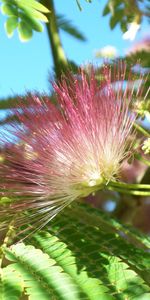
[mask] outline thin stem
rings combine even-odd
[[[12,242],[12,240],[14,236],[14,221],[15,220],[11,221],[9,225],[8,230],[4,239],[3,243],[0,247],[0,274],[1,272],[2,264],[4,256],[4,252],[5,248],[11,244]]]
[[[136,184],[132,184],[121,182],[113,182],[113,181],[108,185],[112,186],[125,189],[133,189],[131,190],[144,189],[142,190],[146,189],[150,190],[150,185],[148,184],[138,184],[140,183]]]
[[[140,161],[141,161],[148,166],[150,166],[150,161],[149,161],[144,158],[139,154],[135,154],[135,158]]]
[[[49,37],[50,45],[52,52],[53,59],[55,68],[56,76],[59,80],[61,78],[62,72],[66,69],[68,65],[66,57],[62,46],[60,38],[59,33],[57,22],[56,14],[54,6],[53,0],[41,0],[41,3],[49,9],[50,13],[48,16],[49,21],[50,22],[46,24],[47,28],[48,35]]]
[[[108,186],[108,190],[110,190],[118,192],[125,194],[127,194],[137,196],[141,196],[139,197],[144,196],[150,196],[150,191],[146,191],[130,190],[131,189],[127,190],[123,189],[124,188],[120,188],[113,186]]]
[[[146,130],[140,125],[136,123],[133,124],[136,129],[140,132],[144,134],[146,137],[150,137],[150,133]]]

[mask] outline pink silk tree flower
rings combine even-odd
[[[28,216],[30,224],[34,223],[43,226],[61,210],[74,200],[84,197],[97,190],[106,188],[109,183],[119,176],[120,168],[124,159],[129,155],[132,141],[131,136],[133,132],[133,123],[136,117],[133,113],[129,112],[129,107],[132,101],[133,93],[130,82],[125,82],[125,65],[121,64],[112,71],[110,67],[105,65],[101,74],[102,79],[99,84],[94,68],[88,76],[83,69],[75,76],[70,74],[62,79],[60,83],[53,84],[57,99],[57,105],[52,104],[49,99],[45,97],[31,96],[27,98],[28,106],[22,101],[19,102],[19,108],[15,110],[16,118],[19,120],[9,125],[8,130],[8,136],[6,133],[7,144],[4,162],[0,163],[0,189],[2,206],[0,216],[4,228],[8,221],[5,219],[14,217],[18,226],[25,223]],[[140,88],[137,88],[137,97],[140,93]]]

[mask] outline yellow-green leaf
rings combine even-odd
[[[15,29],[17,28],[18,24],[18,18],[14,16],[11,16],[6,20],[5,25],[5,29],[8,37],[12,37]]]
[[[32,8],[41,12],[47,13],[50,11],[45,6],[38,2],[33,0],[23,0],[19,1],[21,0],[16,0],[16,2],[18,5],[19,7],[20,5],[25,7],[26,8]]]
[[[35,10],[31,8],[32,9],[28,8],[24,8],[23,6],[23,9],[22,9],[25,15],[30,16],[30,18],[35,19],[39,19],[39,20],[44,22],[48,22],[48,18],[43,14],[38,11]]]

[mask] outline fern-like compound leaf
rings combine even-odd
[[[51,222],[47,226],[45,231],[41,231],[25,239],[25,243],[20,243],[13,245],[5,250],[5,257],[9,262],[9,266],[1,270],[8,268],[16,281],[17,290],[27,296],[29,300],[47,300],[51,299],[56,300],[126,300],[146,300],[150,299],[150,289],[149,285],[150,281],[150,242],[147,237],[128,227],[120,224],[103,213],[86,205],[74,205],[66,209]],[[11,296],[16,295],[16,290],[14,289]],[[21,300],[18,295],[14,300]],[[20,277],[20,284],[17,282]]]

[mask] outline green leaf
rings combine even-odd
[[[26,14],[22,14],[22,21],[26,21],[24,22],[26,23],[30,26],[31,26],[32,29],[38,32],[42,32],[43,31],[43,27],[41,23],[32,18],[28,15]]]
[[[78,300],[77,291],[75,285],[69,276],[65,274],[60,266],[56,266],[54,259],[50,258],[47,254],[42,252],[41,250],[37,249],[32,246],[26,246],[22,243],[10,247],[12,248],[6,254],[7,258],[15,262],[12,266],[14,272],[20,273],[21,278],[24,282],[24,285],[26,290],[26,294],[30,296],[29,300],[30,299],[43,300],[48,300],[52,297],[57,300],[57,299],[72,300]]]
[[[17,16],[18,14],[17,6],[16,8],[14,5],[8,4],[4,4],[1,6],[1,10],[3,14],[10,16]]]
[[[86,39],[84,35],[75,27],[70,23],[72,22],[66,19],[65,18],[63,15],[57,15],[57,23],[59,28],[72,36],[82,41],[86,41]]]
[[[37,1],[31,0],[16,0],[15,3],[16,1],[17,5],[25,8],[34,8],[32,9],[37,10],[41,12],[48,13],[49,13],[49,10],[42,4]]]
[[[1,270],[0,289],[0,300],[9,300],[7,299],[15,300],[19,300],[22,294],[24,288],[23,283],[23,282],[20,275],[16,272],[14,272],[14,270],[12,267],[12,265],[8,265],[8,266],[2,269]]]
[[[17,28],[18,24],[18,17],[13,16],[11,17],[10,17],[6,20],[5,25],[5,29],[8,37],[12,37],[15,29]]]
[[[18,27],[19,37],[21,41],[28,41],[32,36],[32,30],[39,31],[37,32],[41,32],[43,31],[43,27],[41,23],[36,20],[39,20],[44,22],[48,22],[48,18],[44,15],[44,13],[48,13],[49,11],[46,7],[37,1],[33,0],[2,0],[3,3],[1,8],[3,13],[4,14],[11,17],[16,17],[20,18],[20,20],[19,27],[18,24],[17,19],[13,18],[7,20],[5,25],[6,31],[8,36],[11,37],[15,28],[18,26]]]
[[[117,24],[118,23],[119,23],[122,18],[124,14],[124,10],[120,9],[116,9],[118,10],[115,10],[114,16],[113,14],[112,17],[110,19],[110,25],[111,29],[115,29],[114,28]]]
[[[125,20],[121,20],[120,25],[122,32],[124,33],[128,30],[127,26],[127,22]]]
[[[103,14],[101,15],[105,16],[110,13],[110,8],[108,4],[104,7]]]
[[[0,110],[10,109],[18,106],[18,102],[16,101],[17,97],[16,98],[14,97],[9,97],[5,99],[0,99]]]
[[[32,35],[33,35],[31,26],[26,23],[27,22],[21,21],[18,26],[18,31],[20,40],[23,42],[25,42],[31,39]]]
[[[29,18],[30,16],[30,19],[39,19],[39,20],[44,22],[48,22],[48,18],[43,14],[42,13],[31,8],[32,9],[24,7],[23,6],[22,12],[23,11],[25,16],[26,14]],[[21,14],[20,15],[21,17]]]
[[[96,300],[117,300],[133,299],[136,300],[145,300],[150,298],[150,289],[149,285],[150,279],[150,242],[149,238],[126,226],[122,225],[105,214],[84,204],[77,205],[75,204],[66,209],[51,222],[46,231],[41,231],[29,237],[25,244],[21,243],[12,246],[4,250],[6,258],[11,262],[10,267],[15,276],[20,277],[26,295],[32,300],[46,300],[50,299],[61,300],[77,300],[81,299]]]

